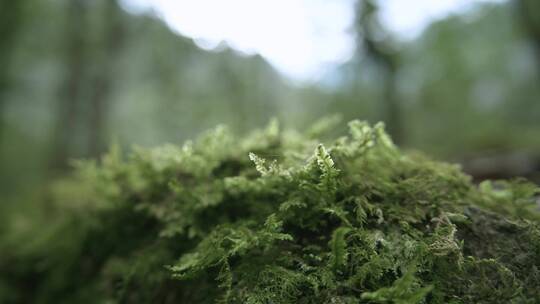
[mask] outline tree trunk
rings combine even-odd
[[[81,95],[82,79],[85,72],[85,50],[84,46],[85,38],[85,30],[86,26],[85,21],[86,9],[84,0],[70,0],[68,6],[66,31],[67,40],[66,55],[66,68],[65,79],[60,89],[56,129],[55,130],[53,148],[53,154],[51,162],[51,169],[57,171],[67,169],[67,161],[74,143],[74,138],[76,134],[76,127],[78,116],[78,110],[81,100]]]
[[[100,58],[100,66],[94,79],[93,93],[91,97],[91,108],[89,125],[88,152],[90,156],[95,157],[99,156],[104,150],[104,135],[107,119],[106,115],[109,107],[112,84],[114,80],[114,66],[122,43],[124,31],[123,32],[121,11],[117,1],[108,0],[104,7],[105,25],[103,33],[104,42]]]
[[[534,48],[537,63],[537,73],[540,78],[540,1],[536,0],[516,0],[517,2],[518,15],[519,19],[531,42]]]
[[[5,109],[7,94],[10,84],[10,63],[12,59],[12,54],[14,49],[15,39],[23,21],[23,6],[26,2],[23,0],[19,0],[15,1],[11,0],[0,0],[0,151],[3,151],[4,129],[4,119],[3,114]]]
[[[391,134],[393,139],[396,144],[403,144],[403,132],[404,134],[402,119],[400,104],[397,96],[396,87],[396,70],[390,69],[386,69],[383,82],[383,104],[384,108],[383,111],[387,129],[388,133]]]
[[[380,38],[388,35],[378,19],[378,5],[376,0],[359,0],[357,4],[355,25],[357,30],[357,39],[359,47],[364,53],[366,58],[373,62],[382,75],[382,88],[381,101],[382,115],[388,131],[396,144],[401,144],[404,140],[404,132],[400,106],[397,91],[396,76],[399,65],[399,55],[392,49],[390,39],[385,39],[381,40]]]

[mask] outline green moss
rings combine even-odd
[[[79,162],[76,176],[55,184],[45,211],[36,216],[13,215],[0,242],[0,303],[392,303],[540,303],[540,239],[539,216],[533,199],[539,189],[523,181],[482,183],[478,188],[456,166],[432,161],[422,156],[403,153],[393,145],[380,123],[373,127],[355,120],[350,125],[350,135],[324,145],[312,137],[322,133],[323,122],[305,136],[294,132],[282,132],[275,121],[264,131],[256,131],[244,139],[237,138],[222,126],[181,147],[170,145],[154,149],[137,149],[125,159],[116,147],[99,162]]]

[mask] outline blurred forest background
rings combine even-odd
[[[536,0],[511,0],[500,3],[480,3],[462,14],[455,14],[433,23],[417,39],[402,41],[381,25],[378,4],[376,0],[358,0],[352,34],[357,42],[355,55],[338,69],[318,82],[297,84],[280,75],[263,57],[245,55],[223,44],[211,51],[200,49],[193,40],[179,35],[151,12],[138,14],[128,13],[119,2],[112,0],[62,0],[46,1],[24,0],[0,0],[0,209],[21,200],[30,200],[54,178],[69,172],[69,159],[98,157],[114,141],[122,146],[178,143],[220,123],[227,124],[240,134],[265,124],[272,117],[277,117],[286,126],[302,129],[324,115],[339,114],[346,121],[357,118],[373,122],[383,120],[399,145],[407,149],[423,151],[439,159],[459,162],[477,178],[523,176],[538,180],[540,168],[540,2]]]

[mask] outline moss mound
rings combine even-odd
[[[138,149],[123,161],[119,149],[114,149],[99,163],[79,162],[77,177],[55,184],[53,197],[37,215],[11,216],[4,230],[0,244],[0,303],[389,303],[540,303],[540,223],[534,200],[539,189],[523,181],[485,182],[477,187],[455,166],[399,152],[381,126],[354,121],[349,124],[351,134],[324,146],[316,138],[325,128],[324,123],[318,124],[304,135],[292,132],[281,132],[275,122],[243,139],[236,138],[222,126],[181,147],[171,145],[153,149]]]

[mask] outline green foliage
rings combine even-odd
[[[400,278],[395,281],[391,287],[384,287],[374,292],[364,292],[360,298],[370,300],[376,303],[385,303],[408,304],[412,304],[421,303],[432,288],[431,286],[421,288],[415,287],[415,282],[414,271],[408,271]]]
[[[351,230],[346,227],[340,227],[334,231],[330,244],[331,250],[332,248],[331,264],[334,270],[335,271],[340,270],[341,266],[346,264],[346,259],[347,255],[346,246],[347,246],[345,238],[346,234]]]
[[[385,133],[382,123],[372,127],[363,122],[354,121],[349,124],[351,135],[323,144],[313,137],[315,130],[306,135],[280,130],[276,123],[241,140],[224,127],[220,127],[181,147],[170,145],[152,149],[137,148],[125,158],[116,146],[99,162],[79,162],[76,176],[54,184],[42,211],[14,216],[2,226],[6,231],[0,239],[0,303],[395,303],[538,303],[540,299],[540,237],[539,216],[533,204],[538,188],[523,181],[487,182],[477,187],[455,166],[432,161],[422,156],[402,153]]]

